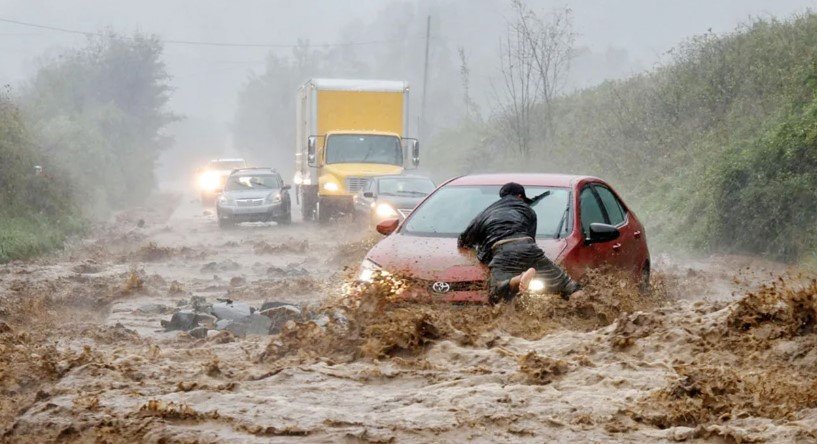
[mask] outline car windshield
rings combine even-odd
[[[244,168],[246,165],[244,161],[237,160],[235,161],[214,161],[210,162],[209,168],[213,170],[231,170],[235,169]]]
[[[432,192],[435,188],[434,184],[430,179],[422,178],[402,178],[397,177],[393,178],[381,178],[378,182],[378,195],[401,196],[426,196]]]
[[[500,186],[447,186],[437,191],[414,211],[404,227],[404,232],[412,234],[451,237],[457,236],[466,228],[473,218],[489,205],[499,199],[498,194]],[[565,232],[567,223],[562,221],[566,215],[569,199],[569,189],[563,188],[526,186],[526,194],[532,198],[546,191],[551,192],[533,206],[537,216],[537,237],[559,237]]]
[[[250,190],[256,189],[258,190],[279,188],[279,181],[276,175],[243,175],[239,176],[230,176],[225,187],[225,191]]]
[[[361,135],[331,135],[327,138],[326,159],[326,164],[351,163],[366,163],[399,165],[403,164],[401,144],[399,138],[393,136],[375,135]]]

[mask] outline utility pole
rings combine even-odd
[[[426,114],[426,103],[428,79],[429,50],[431,17],[430,14],[427,18],[426,38],[424,68],[422,91],[421,112],[418,135],[422,141],[425,137],[426,131],[426,122],[425,118]]]

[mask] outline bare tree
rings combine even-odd
[[[553,132],[553,101],[562,90],[570,65],[575,38],[572,28],[571,9],[556,10],[544,19],[539,17],[521,0],[512,0],[515,16],[513,22],[509,23],[507,35],[500,43],[502,86],[496,92],[500,125],[506,133],[510,135],[519,154],[526,158],[530,155],[532,142],[535,134],[547,139]]]
[[[519,27],[509,26],[507,30],[507,36],[500,41],[501,73],[501,85],[493,87],[497,102],[498,120],[500,127],[513,140],[513,147],[524,159],[529,157],[533,138],[534,116],[535,107],[540,101],[542,93],[541,84],[537,76],[535,62],[532,49]]]
[[[460,63],[459,71],[461,84],[463,91],[463,103],[465,110],[465,117],[468,122],[481,121],[481,118],[479,110],[471,95],[470,88],[470,71],[464,47],[460,46],[458,49],[458,55]]]
[[[517,22],[513,25],[530,46],[532,55],[541,87],[544,117],[549,131],[552,131],[552,101],[561,92],[566,76],[569,72],[575,40],[575,34],[572,28],[572,11],[568,8],[552,11],[544,20],[538,16],[520,0],[513,0],[514,8]]]

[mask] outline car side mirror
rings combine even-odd
[[[291,185],[283,185],[281,189],[282,191],[286,191],[291,189]]]
[[[369,191],[368,192],[364,192],[363,195],[366,198],[374,198],[374,193]]]
[[[614,240],[620,237],[620,231],[612,225],[600,223],[591,223],[588,236],[585,240],[585,244],[602,243]]]
[[[317,154],[316,150],[317,142],[317,136],[309,136],[307,142],[307,162],[310,167],[314,167],[317,166]]]
[[[405,158],[407,163],[406,168],[410,168],[415,169],[419,164],[419,143],[416,139],[410,138],[401,138],[401,143],[404,153]]]
[[[376,228],[377,232],[383,235],[387,236],[393,233],[397,228],[399,224],[399,220],[396,218],[390,218],[383,221],[377,224]]]

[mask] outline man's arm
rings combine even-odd
[[[482,229],[483,214],[481,213],[473,219],[465,230],[458,236],[458,248],[471,248],[478,244]]]

